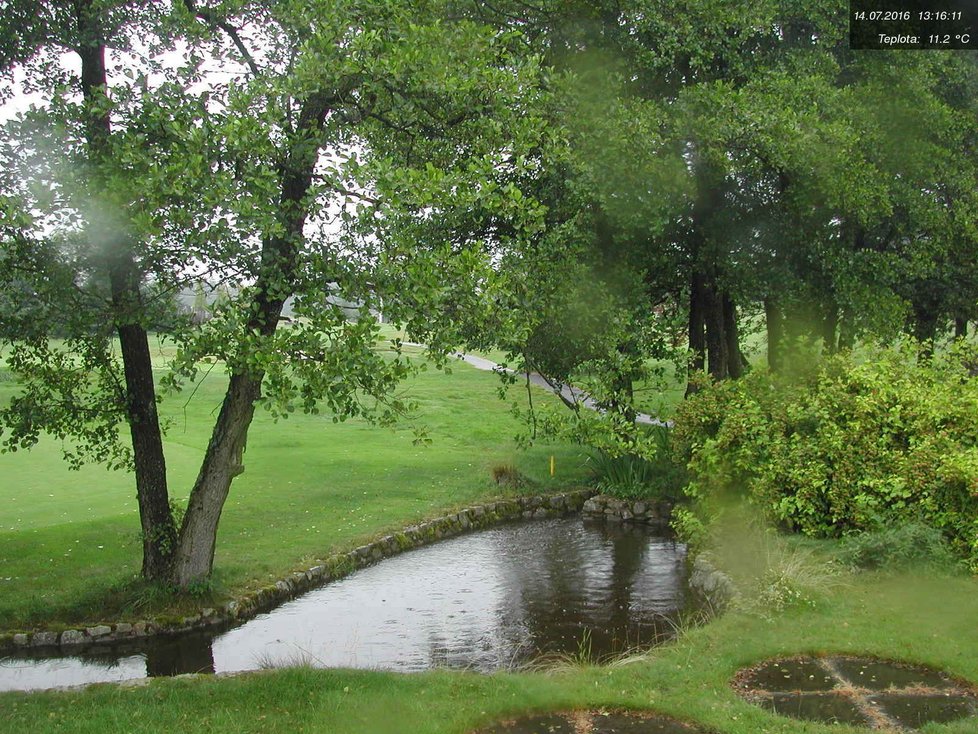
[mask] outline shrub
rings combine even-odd
[[[949,568],[955,565],[955,559],[944,539],[941,532],[919,521],[915,521],[893,526],[882,526],[878,529],[844,538],[839,555],[839,560],[848,566],[861,569],[904,568],[910,566],[927,566],[939,568]]]
[[[604,450],[591,455],[588,461],[595,479],[595,484],[601,492],[624,499],[661,499],[674,501],[682,497],[686,479],[685,468],[674,460],[671,448],[670,430],[663,426],[654,426],[655,449],[651,458],[630,454],[615,455]]]
[[[968,373],[975,356],[962,348],[919,365],[909,350],[879,350],[862,362],[847,354],[830,357],[802,377],[788,380],[758,369],[740,380],[709,385],[679,407],[674,435],[676,457],[689,462],[691,477],[688,491],[693,497],[713,494],[721,489],[738,488],[782,526],[816,537],[834,537],[917,521],[940,531],[955,552],[978,569],[978,392],[978,381]]]

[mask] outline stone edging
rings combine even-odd
[[[687,584],[702,606],[713,615],[722,613],[734,598],[738,591],[729,575],[718,569],[712,564],[708,554],[701,553],[693,557]]]
[[[540,519],[580,512],[595,490],[584,489],[560,494],[505,499],[461,510],[455,513],[411,526],[345,553],[332,556],[319,565],[294,573],[267,586],[217,608],[204,609],[200,614],[175,621],[157,619],[130,623],[101,623],[83,628],[29,633],[0,634],[0,652],[26,648],[55,647],[68,647],[200,630],[246,620],[310,589],[338,579],[387,557],[474,529],[484,528],[500,522],[519,519]]]
[[[666,501],[626,500],[600,494],[589,498],[583,505],[582,513],[585,518],[641,523],[664,529],[668,528],[672,511],[672,505]]]

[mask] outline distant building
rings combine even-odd
[[[240,291],[240,285],[226,283],[214,284],[204,279],[194,281],[178,291],[175,300],[180,311],[185,314],[189,314],[193,323],[198,324],[203,323],[212,318],[214,305],[223,300],[230,300]],[[330,283],[327,287],[330,292],[324,299],[325,304],[338,307],[349,320],[358,320],[360,313],[360,302],[347,300],[338,295],[340,289],[338,283]],[[288,298],[283,307],[282,316],[288,318],[294,317],[294,298]],[[374,315],[380,322],[384,321],[382,313],[376,309],[370,309],[370,313]]]

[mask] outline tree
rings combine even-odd
[[[56,44],[72,49],[82,63],[79,76],[70,79],[82,96],[54,83],[58,70],[50,61],[25,67],[53,96],[48,109],[31,112],[5,141],[8,161],[20,167],[41,160],[40,186],[12,186],[10,196],[23,220],[2,244],[14,272],[40,286],[52,308],[77,313],[74,331],[60,344],[6,322],[2,333],[13,345],[9,364],[22,378],[24,393],[0,413],[7,448],[28,447],[45,431],[76,438],[73,459],[111,460],[135,467],[144,542],[143,575],[185,587],[207,577],[212,568],[218,523],[234,477],[241,473],[249,426],[258,405],[283,418],[296,409],[393,421],[400,407],[391,390],[412,368],[405,358],[385,359],[374,349],[378,327],[368,308],[383,297],[385,312],[417,321],[441,308],[440,268],[478,270],[481,258],[454,258],[448,249],[415,253],[401,242],[370,237],[363,224],[471,194],[505,157],[514,157],[537,132],[521,101],[534,86],[536,61],[521,55],[519,37],[457,14],[441,2],[387,2],[175,3],[171,6],[91,1],[44,4],[39,18],[61,22],[4,27],[4,67],[39,59]],[[173,335],[181,350],[165,384],[173,389],[194,376],[201,359],[217,359],[228,372],[228,387],[181,524],[176,529],[169,503],[156,393],[145,327],[147,285],[176,288],[199,273],[246,284],[204,324],[186,324]],[[334,282],[344,298],[362,303],[363,318],[349,322],[339,308],[323,308],[323,295]],[[176,71],[149,61],[179,37],[187,62]],[[144,56],[147,65],[106,67],[109,47]],[[232,78],[214,79],[197,71],[207,59],[224,62]],[[39,150],[31,129],[62,137],[57,150]],[[505,210],[519,190],[495,191],[491,207]],[[131,452],[120,449],[116,427],[121,419],[130,426]],[[293,298],[296,317],[283,328],[282,309]],[[75,292],[92,306],[86,309],[68,306]],[[32,268],[43,248],[52,254],[42,269]],[[53,249],[51,227],[69,246]],[[121,344],[116,357],[108,324]],[[47,219],[29,221],[32,211],[42,211]],[[151,90],[154,74],[166,79]],[[98,290],[108,280],[108,299]]]
[[[690,373],[707,369],[714,379],[737,378],[745,368],[740,335],[744,313],[766,317],[769,365],[776,370],[796,339],[821,340],[827,352],[851,345],[857,336],[893,338],[909,319],[923,336],[955,316],[959,331],[976,300],[967,273],[975,255],[970,199],[975,189],[973,93],[974,62],[956,55],[857,54],[849,50],[844,3],[690,3],[679,0],[653,6],[642,2],[498,3],[493,7],[522,24],[554,70],[548,81],[555,97],[546,113],[555,131],[550,146],[539,152],[535,180],[519,184],[548,205],[547,228],[528,238],[500,237],[499,268],[514,297],[506,311],[526,316],[475,324],[526,366],[563,381],[581,382],[629,414],[629,381],[639,377],[645,360],[667,356],[675,323],[684,320]],[[582,301],[594,306],[582,315],[574,308]]]

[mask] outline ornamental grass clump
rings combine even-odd
[[[917,360],[913,350],[878,349],[861,361],[849,353],[828,357],[804,376],[789,378],[758,369],[739,380],[709,385],[679,407],[674,434],[676,456],[689,463],[689,495],[699,498],[735,488],[780,526],[814,537],[842,537],[916,521],[938,531],[956,554],[978,571],[978,398],[978,380],[970,374],[977,361],[975,349],[962,346],[929,360]]]
[[[588,457],[588,464],[592,472],[595,485],[602,493],[623,499],[657,499],[675,501],[682,496],[686,480],[686,472],[684,466],[674,460],[671,448],[670,429],[663,426],[652,427],[654,442],[651,457],[629,453],[615,454],[605,451],[599,451]]]

